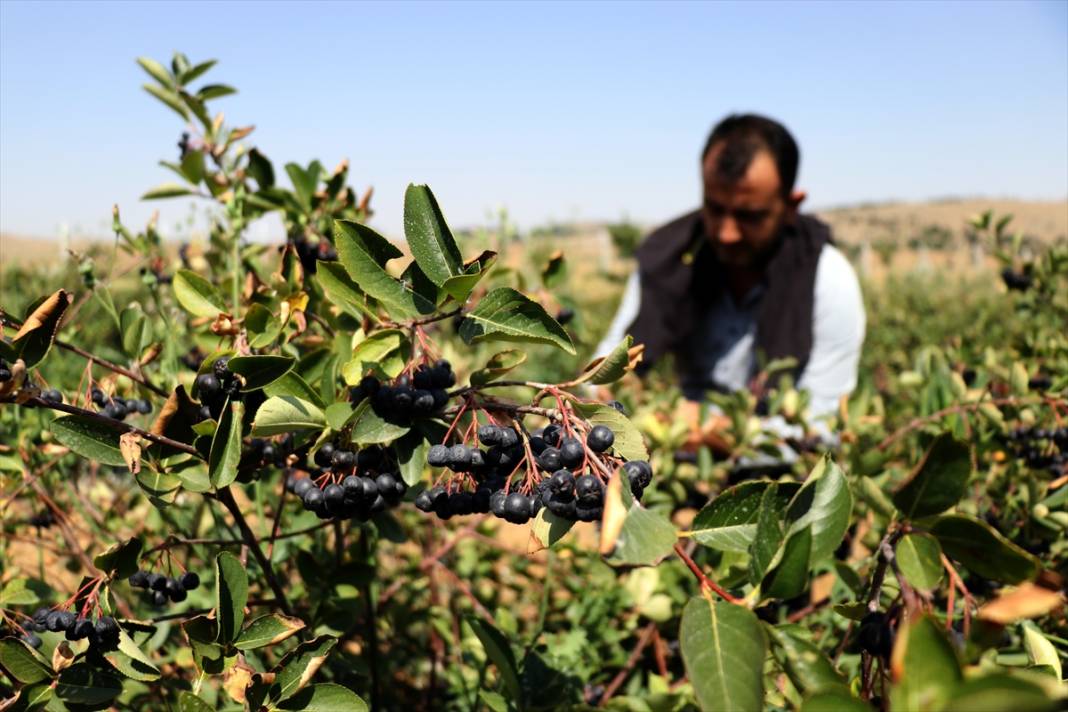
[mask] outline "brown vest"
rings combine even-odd
[[[687,357],[685,346],[699,323],[702,312],[718,298],[725,287],[722,269],[706,241],[699,209],[676,219],[651,233],[636,251],[641,289],[639,314],[628,330],[637,343],[646,344],[640,372],[645,372],[663,355],[673,353],[679,368],[685,368]],[[820,254],[824,244],[833,242],[829,226],[812,216],[800,215],[796,225],[786,227],[766,265],[765,274],[766,291],[760,303],[755,340],[756,350],[769,360],[792,356],[798,361],[794,376],[799,379],[811,352],[815,276]]]

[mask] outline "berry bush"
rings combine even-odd
[[[210,206],[208,239],[171,250],[151,223],[134,233],[114,209],[115,255],[76,255],[67,271],[43,274],[4,264],[0,319],[0,709],[346,710],[372,709],[867,710],[1055,710],[1064,706],[1062,662],[1068,643],[1063,613],[1068,537],[1068,244],[1023,250],[1003,218],[983,214],[971,226],[997,268],[960,281],[912,277],[867,285],[869,329],[859,386],[819,436],[785,363],[767,363],[751,392],[712,396],[725,422],[714,450],[695,437],[667,363],[636,379],[643,348],[627,339],[602,359],[584,362],[621,280],[550,250],[545,261],[516,241],[496,253],[453,236],[429,187],[409,185],[404,201],[405,246],[395,245],[367,226],[371,195],[349,185],[349,165],[286,164],[287,188],[263,151],[247,144],[253,127],[230,127],[209,106],[235,89],[200,80],[213,66],[176,55],[169,66],[141,58],[149,93],[187,122],[176,161],[161,162],[178,179],[146,192],[146,200],[193,196]],[[248,225],[267,214],[280,215],[288,239],[280,246],[246,241]]]

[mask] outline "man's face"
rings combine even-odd
[[[795,218],[798,202],[793,195],[789,201],[783,198],[777,166],[771,154],[765,150],[757,151],[742,177],[735,182],[725,182],[716,169],[718,158],[723,149],[723,143],[712,147],[702,164],[704,191],[702,215],[706,236],[714,247],[717,259],[727,267],[746,268],[757,267],[785,224]]]

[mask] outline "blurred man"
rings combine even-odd
[[[798,211],[807,194],[795,188],[800,153],[793,137],[782,124],[758,115],[731,115],[719,123],[710,134],[701,157],[703,206],[653,231],[637,250],[638,268],[628,282],[621,305],[596,355],[606,354],[628,333],[645,346],[643,368],[647,368],[663,356],[673,354],[683,393],[694,405],[689,410],[696,421],[697,405],[709,390],[730,391],[753,387],[761,364],[787,356],[796,359],[795,377],[798,387],[810,391],[809,412],[813,418],[833,413],[841,397],[849,394],[856,385],[858,362],[865,329],[865,316],[857,275],[843,254],[834,245],[828,225]],[[712,435],[718,424],[714,418],[705,435]]]

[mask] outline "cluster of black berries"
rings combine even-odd
[[[89,618],[77,616],[72,612],[63,610],[58,611],[40,607],[33,615],[33,626],[35,632],[64,632],[67,640],[72,641],[88,639],[91,648],[101,651],[112,650],[118,647],[120,630],[116,620],[109,616],[101,616],[95,622]],[[22,639],[34,648],[41,646],[41,639],[29,632]]]
[[[332,244],[325,240],[321,240],[314,244],[302,238],[298,238],[291,241],[294,246],[303,269],[306,274],[315,274],[317,269],[316,260],[329,262],[336,261],[338,257],[336,250]]]
[[[391,384],[382,384],[373,376],[365,376],[357,387],[350,390],[350,401],[356,403],[365,398],[370,398],[374,411],[389,422],[408,424],[414,418],[427,417],[443,408],[449,399],[446,389],[456,384],[456,379],[449,362],[445,360],[439,360],[432,366],[425,364],[419,366],[412,375],[402,374]]]
[[[0,359],[0,383],[5,382],[11,379],[12,375],[9,365],[2,359]]]
[[[195,384],[200,401],[202,405],[199,414],[202,420],[217,419],[221,416],[222,410],[228,397],[234,400],[241,399],[241,382],[228,368],[228,359],[220,358],[213,363],[211,372],[200,374],[196,379]]]
[[[286,489],[300,498],[304,508],[315,513],[320,519],[341,518],[353,518],[363,521],[400,503],[408,487],[393,463],[381,448],[371,447],[355,452],[326,443],[315,453],[314,461],[317,466],[312,477],[291,469],[286,477]]]
[[[1007,288],[1011,291],[1027,291],[1032,285],[1033,280],[1030,272],[1025,271],[1024,273],[1017,272],[1007,266],[1001,271],[1001,276]]]
[[[98,408],[100,413],[115,420],[124,420],[128,415],[133,413],[148,414],[152,412],[152,407],[149,401],[141,399],[125,399],[118,396],[108,397],[100,388],[93,388],[91,392],[91,400]],[[61,396],[57,399],[44,398],[53,402],[61,402]]]
[[[1068,464],[1068,427],[1049,429],[1023,426],[1010,431],[1008,438],[1010,444],[1015,450],[1018,457],[1022,458],[1029,467],[1036,469],[1046,468],[1055,476],[1061,475]]]
[[[508,485],[509,477],[524,460],[525,450],[520,434],[513,429],[490,424],[478,428],[479,443],[490,447],[484,450],[460,444],[451,446],[435,445],[428,450],[427,462],[433,467],[446,467],[457,473],[470,473],[476,481],[475,491],[451,490],[439,485],[424,491],[415,500],[416,507],[425,512],[433,512],[443,519],[458,515],[492,512],[495,516],[520,525],[530,520],[544,507],[559,517],[575,521],[594,521],[602,517],[605,491],[603,480],[596,473],[584,471],[589,463],[587,449],[594,457],[608,451],[614,443],[614,434],[607,426],[597,425],[588,432],[585,445],[556,424],[532,432],[528,442],[537,469],[547,474],[527,493],[512,490]],[[638,499],[652,480],[652,470],[646,461],[629,461],[622,465],[632,491]]]
[[[857,640],[862,650],[874,656],[888,660],[892,651],[894,642],[894,634],[889,620],[885,613],[877,611],[867,614],[860,622]]]
[[[200,577],[194,572],[187,572],[178,577],[170,577],[160,574],[143,570],[139,570],[129,577],[128,581],[131,587],[145,589],[148,598],[155,605],[160,607],[166,604],[168,600],[176,603],[186,600],[188,592],[197,589],[200,584]]]
[[[29,525],[39,529],[51,527],[56,521],[54,513],[48,509],[43,510],[43,511],[36,513],[27,520]]]

